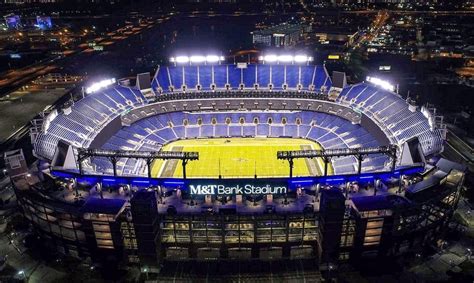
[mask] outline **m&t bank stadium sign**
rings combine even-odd
[[[191,180],[188,185],[190,195],[263,195],[272,194],[270,195],[285,194],[288,192],[288,185],[287,181],[282,181],[268,180],[270,181],[250,179],[248,180],[240,179],[238,180]]]

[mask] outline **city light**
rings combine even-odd
[[[194,63],[198,64],[203,63],[217,63],[225,60],[225,56],[211,55],[205,55],[207,56],[201,55],[193,55],[191,56],[181,56],[171,57],[170,60],[171,63],[183,64],[188,63]]]
[[[109,79],[103,80],[93,84],[86,88],[85,92],[88,94],[96,92],[99,90],[111,85],[115,83],[116,82],[115,78],[111,78],[113,79]]]
[[[366,81],[378,86],[382,87],[382,88],[387,90],[394,91],[395,89],[394,85],[384,80],[374,77],[367,76],[366,79]]]

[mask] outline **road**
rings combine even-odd
[[[63,52],[63,55],[48,59],[43,61],[20,69],[8,71],[0,75],[0,96],[4,95],[23,86],[24,85],[40,76],[45,75],[61,68],[66,62],[70,62],[68,59],[78,60],[85,55],[95,51],[86,44],[84,43],[79,45],[76,49]],[[164,18],[161,19],[148,21],[144,24],[136,25],[131,30],[124,27],[120,27],[113,31],[108,33],[104,36],[94,38],[95,44],[108,46],[119,42],[125,40],[131,36],[139,34],[143,31],[152,27],[156,24],[163,22]]]
[[[364,44],[369,42],[379,35],[380,30],[386,23],[390,17],[389,11],[385,10],[380,10],[376,16],[368,29],[368,31],[366,34],[362,35],[354,41],[352,51],[363,46],[364,46]]]

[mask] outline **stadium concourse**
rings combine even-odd
[[[370,82],[347,85],[344,73],[336,73],[331,77],[324,66],[310,64],[306,61],[224,64],[219,61],[194,63],[177,57],[173,66],[159,66],[154,76],[139,74],[136,86],[113,80],[91,87],[84,98],[44,114],[44,119],[32,129],[32,140],[38,166],[34,172],[11,167],[17,195],[25,215],[44,239],[61,252],[99,262],[125,262],[153,267],[176,261],[249,260],[303,260],[322,271],[343,261],[358,262],[359,258],[400,254],[415,246],[432,245],[449,221],[458,202],[466,168],[438,157],[443,148],[444,128],[434,111],[403,99],[398,94]],[[21,152],[6,154],[7,164],[21,164]]]

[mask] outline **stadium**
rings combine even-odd
[[[265,55],[256,63],[227,63],[219,56],[175,56],[169,65],[159,66],[154,75],[139,73],[133,86],[128,79],[103,81],[86,89],[83,98],[46,113],[32,124],[31,137],[34,153],[39,161],[35,172],[25,170],[22,152],[10,152],[5,156],[23,212],[44,240],[60,252],[104,264],[126,262],[152,268],[166,262],[183,261],[251,261],[306,260],[321,270],[332,268],[340,262],[401,254],[411,249],[434,244],[446,228],[459,200],[465,168],[440,157],[445,137],[445,126],[435,110],[404,99],[387,83],[374,78],[355,84],[348,84],[344,72],[334,72],[331,76],[324,65],[314,65],[308,55]]]

